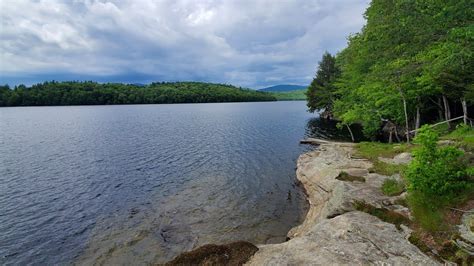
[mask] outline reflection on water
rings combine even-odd
[[[295,185],[295,172],[296,158],[309,146],[299,145],[298,141],[304,137],[306,121],[314,115],[305,112],[305,102],[275,102],[271,103],[239,103],[160,105],[90,106],[0,108],[0,264],[67,264],[73,262],[134,262],[132,264],[162,262],[185,250],[206,243],[226,242],[243,239],[256,243],[283,241],[289,229],[300,222],[305,211],[304,195]]]
[[[352,141],[350,134],[347,128],[345,127],[338,128],[337,125],[338,122],[321,118],[320,117],[316,117],[308,120],[306,128],[305,136],[315,138],[335,140],[342,141]],[[352,125],[351,129],[354,135],[355,142],[361,141],[365,139],[362,133],[362,128],[358,125]]]
[[[284,241],[288,230],[301,222],[307,208],[304,194],[296,185],[295,170],[298,155],[313,147],[297,143],[306,136],[326,138],[347,139],[347,133],[334,128],[334,124],[318,119],[306,112],[305,102],[274,102],[268,103],[184,104],[176,105],[90,106],[12,108],[0,108],[0,264],[69,264],[75,262],[82,264],[102,263],[111,264],[146,264],[164,262],[182,252],[204,244],[246,240],[255,243],[271,243]]]

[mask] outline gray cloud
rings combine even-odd
[[[118,0],[114,1],[84,0],[0,0],[0,83],[33,82],[54,79],[95,79],[103,81],[144,82],[159,80],[196,80],[227,83],[249,87],[259,87],[282,83],[308,84],[314,74],[316,64],[325,50],[335,52],[344,47],[347,35],[359,31],[364,22],[362,15],[367,5],[367,0],[337,0],[333,1],[311,0],[231,0],[227,1],[211,0]]]

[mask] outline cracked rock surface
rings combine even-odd
[[[264,245],[259,246],[259,251],[248,261],[248,265],[331,265],[338,264],[365,265],[369,264],[386,265],[439,265],[437,261],[426,255],[408,241],[406,230],[398,230],[395,226],[369,214],[355,210],[354,202],[362,201],[373,206],[397,212],[408,217],[410,216],[408,208],[395,204],[396,197],[391,197],[383,195],[380,188],[384,180],[388,178],[397,178],[367,172],[372,165],[369,161],[350,158],[353,151],[352,145],[345,143],[323,143],[318,150],[309,152],[299,156],[297,168],[297,177],[305,187],[310,205],[305,221],[300,225],[292,229],[288,234],[290,240],[284,243]],[[366,182],[354,181],[342,181],[335,178],[342,172],[365,177]]]

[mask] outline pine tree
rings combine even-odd
[[[323,56],[318,68],[317,72],[315,77],[311,83],[306,94],[307,96],[307,105],[310,112],[319,111],[324,110],[327,118],[332,117],[332,110],[333,104],[336,98],[336,88],[334,84],[335,80],[340,76],[340,72],[336,64],[335,57],[330,54],[331,53],[326,52]]]

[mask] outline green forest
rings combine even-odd
[[[302,100],[306,100],[306,94],[305,96],[306,90],[307,89],[304,89],[300,90],[287,91],[277,92],[269,92],[279,101],[283,101]]]
[[[159,82],[144,86],[116,83],[99,83],[90,81],[86,82],[59,82],[53,81],[38,84],[27,87],[23,85],[16,86],[12,90],[8,85],[0,86],[0,106],[40,106],[63,105],[100,105],[123,104],[141,104],[186,103],[228,102],[276,101],[275,97],[268,93],[245,89],[235,87],[231,85],[196,82]]]
[[[315,76],[306,94],[308,111],[319,112],[321,117],[337,121],[340,127],[346,127],[350,133],[351,124],[362,125],[364,135],[373,140],[387,140],[391,143],[363,142],[356,145],[358,155],[372,162],[371,172],[388,176],[400,175],[400,180],[386,179],[381,188],[384,195],[391,196],[406,194],[398,204],[408,207],[414,219],[406,219],[406,225],[413,230],[408,240],[426,253],[443,262],[447,260],[462,265],[472,265],[474,256],[456,242],[460,239],[456,228],[461,222],[461,216],[474,202],[474,132],[472,116],[474,111],[474,58],[474,1],[468,0],[373,0],[365,13],[366,24],[359,33],[349,36],[347,47],[335,55],[325,53],[320,62]],[[381,158],[394,156],[404,152],[410,153],[413,159],[406,165],[386,164]],[[386,221],[393,221],[394,213],[375,211],[363,206],[362,210],[371,213]],[[394,141],[407,141],[407,144],[390,144]]]
[[[365,13],[366,24],[359,33],[348,36],[348,46],[335,56],[326,53],[320,62],[316,75],[307,92],[309,111],[322,111],[325,117],[340,121],[340,125],[349,126],[356,123],[363,126],[364,134],[373,139],[383,133],[391,137],[410,140],[410,132],[417,129],[423,124],[439,121],[447,121],[462,116],[465,123],[469,123],[469,117],[474,111],[473,59],[474,45],[474,2],[470,0],[390,0],[373,0]]]

